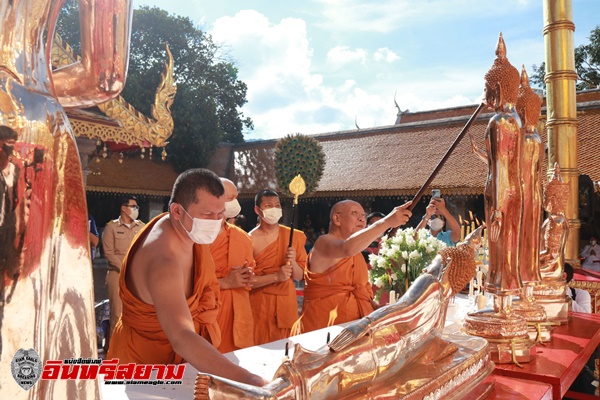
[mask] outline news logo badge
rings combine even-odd
[[[11,371],[14,379],[23,389],[28,390],[37,382],[41,375],[42,365],[39,356],[35,350],[31,348],[30,350],[19,349],[15,354],[11,362]]]

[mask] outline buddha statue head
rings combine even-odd
[[[568,201],[569,193],[569,184],[563,181],[560,172],[560,166],[556,163],[555,163],[553,175],[546,186],[544,193],[544,209],[551,214],[565,213]]]
[[[528,75],[523,64],[521,74],[521,84],[518,90],[517,104],[516,108],[524,127],[533,126],[535,127],[538,123],[541,112],[542,99],[530,88]]]
[[[496,49],[496,58],[492,66],[485,76],[485,97],[484,101],[487,106],[494,109],[499,109],[505,104],[516,104],[519,85],[519,74],[517,69],[511,65],[506,57],[506,48],[501,32]]]

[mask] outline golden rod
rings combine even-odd
[[[559,164],[563,180],[569,184],[570,193],[566,211],[566,216],[569,222],[569,233],[565,253],[565,261],[579,266],[578,254],[580,222],[578,218],[578,180],[579,174],[577,152],[577,133],[576,88],[577,74],[575,68],[573,32],[575,28],[572,18],[572,0],[544,0],[544,24],[543,33],[545,45],[545,53],[546,71],[545,80],[547,91],[547,116],[548,146],[548,178],[552,175],[555,162]]]

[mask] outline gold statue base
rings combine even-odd
[[[547,321],[541,322],[527,322],[529,339],[537,343],[547,343],[551,341],[551,333],[554,328],[561,324],[557,322]]]
[[[512,310],[512,297],[509,295],[496,295],[494,299],[495,310],[487,309],[467,314],[464,324],[464,329],[468,334],[485,338],[490,343],[490,350],[491,360],[496,363],[514,363],[518,365],[522,363],[530,362],[535,355],[534,351],[535,343],[529,339],[527,321],[523,318],[515,313],[508,314],[505,310]]]
[[[547,283],[543,283],[535,287],[534,294],[537,304],[541,305],[545,309],[548,321],[563,325],[568,324],[569,314],[571,307],[571,300],[566,294],[567,286],[565,282]]]
[[[529,339],[529,335],[522,335],[524,336],[508,339],[488,339],[490,346],[490,355],[493,362],[500,364],[504,364],[513,363],[520,366],[521,363],[527,363],[532,361],[535,356],[535,342]]]
[[[523,291],[520,299],[514,302],[513,312],[522,318],[527,322],[529,339],[537,343],[549,342],[551,339],[551,332],[556,323],[548,321],[547,315],[544,307],[538,304],[534,296],[534,286],[533,282],[528,284],[524,284]]]

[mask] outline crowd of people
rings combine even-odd
[[[381,236],[407,223],[412,215],[409,202],[395,208],[387,215],[377,212],[367,215],[359,203],[349,200],[340,201],[331,208],[328,231],[314,236],[307,252],[307,237],[304,232],[279,224],[283,211],[278,193],[265,189],[255,196],[254,209],[259,222],[247,233],[235,184],[205,169],[193,169],[182,173],[175,182],[167,211],[145,224],[137,219],[139,207],[135,198],[129,197],[122,201],[119,217],[107,225],[102,236],[102,243],[109,266],[107,278],[111,308],[110,340],[108,344],[108,358],[119,358],[121,363],[162,364],[189,362],[198,370],[253,385],[266,384],[262,378],[229,361],[221,354],[286,338],[293,335],[355,320],[369,314],[382,305],[374,302],[364,251],[376,253]],[[426,229],[429,234],[452,246],[460,240],[460,226],[441,197],[433,197],[416,229]],[[294,280],[305,282],[303,307],[299,314]],[[580,303],[586,295],[572,293]]]

